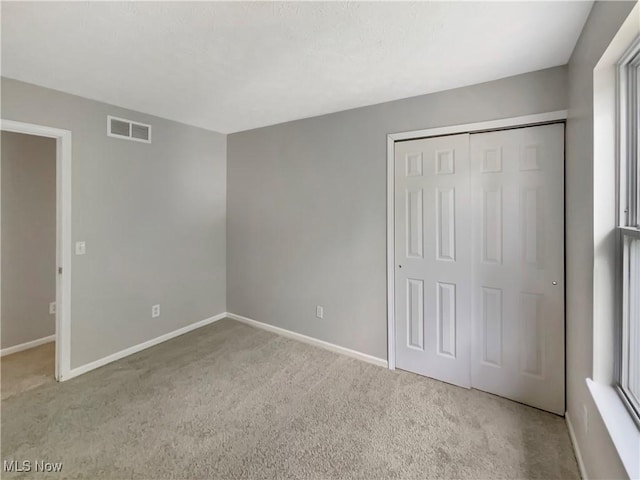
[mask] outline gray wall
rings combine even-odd
[[[567,410],[571,419],[589,478],[625,478],[626,474],[587,388],[585,379],[592,376],[593,366],[593,269],[594,265],[593,140],[593,69],[634,5],[634,2],[595,2],[569,63],[569,116],[566,133],[566,210],[567,250],[566,254],[567,364]],[[583,407],[587,407],[589,420],[589,432],[585,430]]]
[[[387,358],[386,280],[386,137],[388,133],[467,123],[565,109],[567,105],[566,67],[558,67],[487,83],[233,134],[228,137],[227,307],[228,311],[382,358]],[[315,307],[319,304],[325,307],[324,320],[315,318]]]
[[[1,132],[1,221],[2,225],[1,306],[1,347],[6,348],[52,335],[55,331],[55,316],[49,314],[49,303],[56,300],[56,143],[54,139],[7,132]]]
[[[216,133],[12,80],[2,78],[2,118],[72,130],[72,241],[86,240],[87,255],[72,257],[71,362],[73,368],[220,313],[226,311],[226,136]],[[153,144],[147,144],[106,137],[106,115],[114,115],[153,125]],[[151,305],[161,303],[161,317],[151,319]]]

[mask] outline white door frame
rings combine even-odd
[[[71,255],[72,251],[71,222],[71,160],[72,152],[71,147],[72,131],[9,120],[1,119],[0,130],[5,131],[52,138],[56,138],[56,263],[58,271],[56,275],[56,320],[55,343],[55,378],[59,381],[68,379],[70,370],[70,316],[71,294]]]
[[[394,370],[396,365],[395,344],[395,207],[394,201],[395,191],[395,141],[418,139],[455,134],[476,132],[537,125],[567,120],[568,114],[567,109],[558,111],[507,118],[476,123],[458,125],[395,133],[387,135],[387,285],[388,349],[388,368]]]

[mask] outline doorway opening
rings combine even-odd
[[[3,119],[0,125],[2,145],[2,163],[0,167],[0,224],[1,228],[0,255],[1,272],[0,289],[2,378],[3,398],[54,380],[65,381],[70,370],[70,336],[71,212],[71,131]]]

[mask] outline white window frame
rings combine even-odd
[[[631,244],[640,240],[640,139],[638,133],[640,126],[640,35],[635,40],[619,61],[617,67],[618,125],[618,166],[619,170],[618,221],[618,250],[617,255],[620,274],[618,280],[618,298],[620,305],[617,338],[618,350],[616,361],[616,389],[636,424],[640,429],[640,398],[636,398],[628,386],[629,378],[631,330],[631,314],[640,310],[640,289],[634,286],[640,282],[640,272],[632,269],[630,251]]]
[[[617,335],[621,330],[622,283],[621,218],[620,200],[627,190],[622,177],[620,136],[622,123],[619,117],[620,94],[618,86],[619,70],[630,47],[640,35],[640,4],[635,4],[595,66],[593,72],[593,286],[592,377],[585,380],[598,416],[602,421],[625,470],[628,478],[640,478],[640,459],[637,454],[640,443],[640,430],[616,387],[619,376],[620,348],[621,343]],[[593,422],[592,405],[588,401],[581,402],[579,392],[574,392],[574,399],[567,416],[570,432],[575,430],[574,443],[583,478],[587,478],[589,473],[582,459],[592,465],[599,460],[589,456],[595,445],[605,441],[597,424]],[[581,451],[583,441],[592,445],[583,458]],[[576,118],[583,118],[587,113],[573,111]],[[594,437],[588,443],[586,437]],[[580,139],[587,142],[588,138]]]

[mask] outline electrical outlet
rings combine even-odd
[[[318,305],[316,307],[316,317],[320,319],[323,319],[324,314],[324,310],[322,306]]]
[[[588,433],[589,431],[588,410],[587,406],[583,404],[583,415],[584,427],[585,433]]]
[[[51,302],[49,305],[49,314],[53,315],[56,314],[56,302]]]
[[[158,304],[152,306],[152,318],[156,318],[160,316],[160,305]]]

